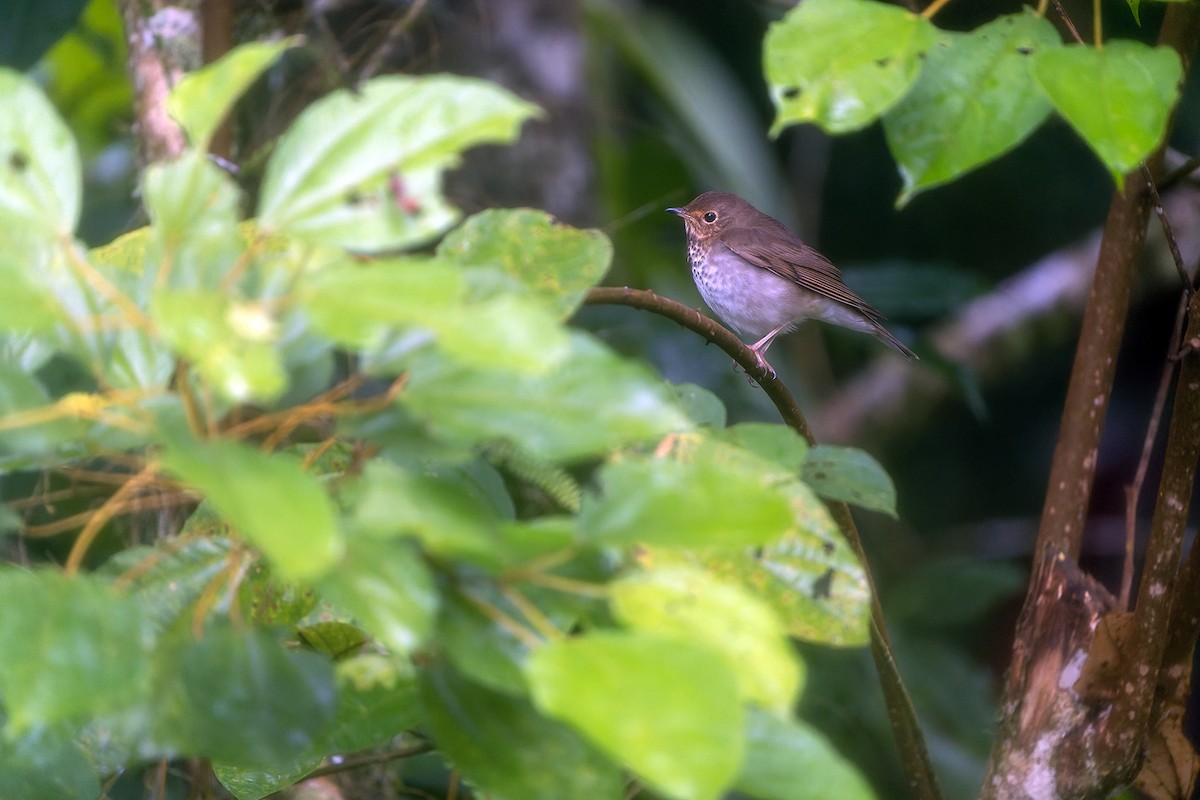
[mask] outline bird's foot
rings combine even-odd
[[[776,371],[766,360],[759,351],[751,348],[755,356],[757,365],[765,374],[765,380],[774,380],[777,376]],[[746,376],[748,381],[753,384],[758,383],[750,374],[747,369]],[[735,360],[734,365],[736,371],[740,366]]]

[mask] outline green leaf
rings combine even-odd
[[[199,536],[193,520],[206,517],[216,522],[208,506],[201,506],[188,521],[180,539],[165,542],[154,548],[146,547],[129,548],[120,552],[103,566],[101,573],[114,579],[124,574],[130,575],[127,589],[141,601],[153,630],[159,634],[184,618],[205,590],[229,566],[232,547],[228,539],[211,531]]]
[[[133,599],[119,595],[108,585],[92,578],[69,579],[54,571],[27,572],[9,567],[0,570],[0,692],[8,715],[6,733],[11,735],[65,720],[81,722],[101,714],[118,711],[144,699],[148,688],[146,663],[149,650],[149,628],[142,604]]]
[[[198,487],[227,520],[249,541],[264,553],[285,579],[306,579],[319,575],[335,563],[341,554],[343,543],[330,502],[322,485],[295,462],[281,455],[270,455],[230,441],[199,442],[180,436],[171,436],[162,457],[164,467],[186,482]]]
[[[108,254],[121,259],[126,269],[144,272],[143,286],[217,290],[222,280],[243,254],[242,236],[238,228],[241,194],[229,175],[207,159],[202,152],[189,151],[172,162],[151,164],[145,171],[142,184],[145,205],[152,224],[144,241],[144,263],[130,263],[141,241],[128,235],[116,241],[126,240],[121,248],[110,250]]]
[[[594,229],[581,230],[561,223],[545,212],[528,209],[503,210],[495,209],[481,212],[471,217],[445,237],[438,247],[437,255],[471,267],[495,268],[518,280],[553,307],[562,319],[566,319],[578,308],[587,290],[596,284],[607,271],[612,259],[612,244],[601,231]]]
[[[297,752],[313,746],[333,719],[336,697],[330,661],[314,653],[287,651],[282,644],[264,633],[218,627],[207,630],[203,636],[161,653],[160,676],[164,697],[158,719],[159,734],[185,753],[205,756],[232,766],[272,768],[276,765],[293,763]]]
[[[716,578],[701,570],[680,565],[633,572],[610,585],[610,599],[614,614],[623,625],[634,630],[675,636],[706,645],[724,657],[737,676],[740,698],[777,713],[787,714],[800,691],[803,676],[801,664],[787,639],[784,623],[771,607],[738,584]]]
[[[429,569],[409,543],[356,536],[349,540],[347,552],[341,564],[318,581],[317,590],[332,604],[355,617],[367,631],[397,653],[406,655],[422,644],[432,629],[437,609],[438,595]]]
[[[724,404],[717,395],[705,388],[691,382],[681,384],[672,384],[675,399],[683,411],[696,427],[710,427],[718,431],[726,426],[727,412]]]
[[[80,159],[74,139],[57,112],[33,81],[12,70],[0,68],[0,151],[0,226],[26,226],[36,231],[56,237],[70,237],[78,222],[81,203],[82,183]]]
[[[392,372],[403,368],[394,364],[388,352],[398,339],[410,347],[414,326],[432,335],[443,351],[465,364],[533,372],[545,371],[560,363],[568,353],[567,331],[544,305],[530,296],[506,294],[480,299],[471,299],[462,268],[441,260],[414,259],[375,262],[368,266],[348,264],[318,273],[306,282],[303,302],[317,329],[339,342],[369,350],[363,359],[374,372]]]
[[[875,795],[868,783],[854,766],[840,755],[821,734],[801,722],[781,719],[767,713],[750,711],[746,732],[746,758],[734,787],[739,791],[759,800],[825,800],[830,797],[839,800],[873,800]]]
[[[46,727],[37,727],[18,737],[0,737],[0,798],[35,798],[39,800],[93,800],[102,795],[99,776],[80,745]]]
[[[898,204],[903,205],[919,192],[949,181],[1012,150],[1043,122],[1052,109],[1034,81],[1031,66],[1036,54],[1062,45],[1054,25],[1028,8],[1025,13],[1002,16],[968,34],[942,32],[929,51],[916,86],[884,117],[885,134],[905,182]]]
[[[500,565],[498,537],[496,527],[499,520],[487,503],[472,491],[470,486],[451,472],[439,474],[419,474],[379,459],[368,462],[364,472],[360,496],[354,510],[354,519],[359,530],[378,536],[411,535],[420,541],[426,550],[440,557],[467,560],[484,567],[495,568]]]
[[[323,753],[348,753],[380,746],[387,743],[402,731],[417,727],[421,717],[419,690],[415,671],[410,662],[367,653],[341,662],[335,667],[339,690],[337,710],[333,726],[316,749]]]
[[[297,625],[295,630],[300,639],[312,649],[329,657],[334,661],[356,655],[370,640],[370,635],[355,625],[337,620],[324,620],[309,624]]]
[[[764,72],[778,113],[770,131],[773,137],[790,124],[813,122],[829,133],[844,133],[865,127],[887,111],[912,87],[921,69],[920,56],[934,44],[935,28],[928,20],[902,9],[872,0],[807,0],[769,28],[764,44]]]
[[[571,352],[560,367],[544,374],[517,374],[497,370],[471,369],[444,360],[430,359],[413,362],[411,378],[399,402],[438,437],[453,443],[471,444],[498,437],[510,438],[534,456],[551,460],[572,460],[592,456],[614,448],[687,428],[687,420],[673,405],[661,385],[643,367],[620,358],[583,333],[574,332],[570,337]]]
[[[781,539],[793,526],[793,517],[787,497],[771,486],[771,472],[755,459],[725,460],[717,449],[698,449],[690,458],[624,458],[605,465],[599,473],[600,495],[585,495],[579,522],[583,535],[607,543],[691,547],[713,546],[731,548],[760,545]]]
[[[48,334],[68,318],[60,309],[52,294],[29,271],[38,267],[32,264],[25,258],[18,258],[8,251],[0,253],[0,279],[5,289],[0,294],[0,332]]]
[[[162,337],[177,354],[189,362],[223,397],[232,402],[271,401],[286,389],[287,377],[274,343],[277,324],[263,304],[235,302],[228,294],[215,291],[162,289],[154,293],[150,307],[151,315]]]
[[[501,694],[472,683],[440,663],[423,672],[422,695],[427,723],[443,754],[463,773],[467,780],[489,796],[511,800],[561,800],[565,798],[591,798],[617,800],[623,796],[623,778],[618,768],[569,728],[539,714],[526,700]]]
[[[880,464],[866,452],[856,448],[827,445],[818,445],[809,450],[803,466],[803,478],[816,492],[825,498],[847,502],[869,510],[877,511],[896,518],[896,497],[894,485]]]
[[[483,613],[459,591],[445,593],[438,623],[438,640],[445,649],[450,662],[466,677],[479,684],[493,690],[515,695],[523,695],[528,692],[522,669],[530,647],[511,632]]]
[[[53,411],[47,393],[35,377],[19,366],[0,361],[0,419],[5,423],[0,429],[0,459],[14,455],[45,458],[61,452],[78,450],[77,442],[83,435],[84,425],[66,414]],[[45,409],[46,413],[40,413],[39,409]]]
[[[536,114],[536,108],[494,85],[474,79],[443,75],[419,77],[389,76],[370,80],[356,91],[340,90],[324,97],[305,110],[279,142],[267,166],[259,202],[259,218],[263,228],[362,251],[411,247],[428,241],[451,225],[456,215],[440,195],[440,173],[456,163],[462,151],[479,144],[513,142],[523,122]]]
[[[186,75],[172,90],[167,99],[167,110],[180,124],[197,150],[206,151],[212,135],[242,93],[267,69],[272,65],[282,52],[298,43],[298,39],[292,38],[270,42],[253,42],[240,45],[224,55],[220,59]]]
[[[735,425],[719,433],[720,439],[748,451],[781,467],[792,475],[799,475],[806,457],[809,453],[808,442],[792,428],[779,424],[758,423],[748,422]]]
[[[1033,64],[1034,75],[1053,105],[1089,145],[1120,185],[1123,174],[1137,167],[1163,141],[1170,112],[1178,98],[1182,69],[1178,54],[1168,47],[1152,47],[1130,40],[1115,40],[1101,49],[1080,45],[1072,45],[1039,53]]]
[[[259,800],[294,784],[321,764],[322,756],[303,753],[291,759],[285,764],[268,769],[238,766],[217,762],[212,765],[214,773],[223,786],[238,800]]]
[[[706,568],[717,575],[739,580],[768,603],[785,622],[790,635],[803,640],[842,646],[865,645],[869,635],[869,589],[864,572],[856,557],[835,529],[823,535],[806,532],[791,535],[781,541],[752,552],[726,552],[710,555],[704,561]],[[821,504],[809,493],[810,503]]]
[[[708,648],[685,639],[640,633],[602,633],[553,641],[532,654],[526,668],[535,703],[544,712],[568,722],[609,755],[668,796],[682,800],[716,800],[735,778],[743,757],[743,710],[738,700],[737,679],[727,663]]]

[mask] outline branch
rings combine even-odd
[[[893,732],[907,776],[919,800],[939,800],[942,796],[910,698],[897,668],[888,638],[883,613],[863,546],[848,506],[841,502],[827,502],[831,514],[862,564],[870,588],[871,616],[871,647]],[[783,421],[802,435],[812,445],[815,440],[801,411],[791,394],[778,378],[767,374],[750,348],[728,329],[694,309],[649,291],[628,288],[600,287],[589,291],[584,303],[625,305],[659,314],[697,333],[726,352],[743,370],[761,386],[775,405]]]
[[[139,142],[139,154],[143,164],[172,159],[182,153],[186,143],[182,130],[166,110],[166,100],[171,88],[178,80],[183,64],[181,58],[167,56],[168,47],[176,55],[191,39],[193,44],[199,33],[193,13],[176,7],[169,7],[147,15],[150,4],[141,0],[121,0],[119,4],[125,25],[128,50],[127,67],[134,90],[134,112]]]

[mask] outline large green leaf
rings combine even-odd
[[[520,281],[557,310],[562,318],[568,317],[578,308],[586,291],[597,283],[608,269],[612,258],[612,245],[602,232],[595,229],[581,230],[560,223],[545,212],[528,209],[503,210],[495,209],[476,214],[448,235],[438,247],[438,255],[471,267],[497,268]]]
[[[735,785],[738,791],[759,800],[873,800],[875,794],[859,771],[842,757],[821,734],[800,722],[785,720],[769,714],[751,711],[746,730],[746,759]]]
[[[827,445],[817,445],[807,452],[803,465],[803,477],[806,483],[822,496],[830,499],[852,503],[865,509],[877,511],[896,518],[896,495],[893,483],[882,467],[870,454],[856,448]]]
[[[81,167],[78,151],[72,135],[51,104],[31,80],[12,70],[0,68],[0,142],[4,142],[0,165],[0,226],[23,226],[58,237],[69,237],[78,223],[82,189]]]
[[[764,44],[764,72],[778,113],[771,129],[772,136],[793,123],[814,122],[829,133],[843,133],[865,127],[885,112],[911,88],[921,69],[921,55],[934,44],[935,28],[928,20],[900,8],[871,0],[806,0],[769,28]]]
[[[1090,146],[1119,184],[1124,174],[1142,162],[1163,140],[1169,115],[1178,98],[1182,71],[1179,56],[1169,47],[1152,47],[1130,40],[1116,40],[1100,49],[1077,44],[1038,53],[1033,65],[1034,75],[1053,105]]]
[[[473,443],[498,437],[508,437],[534,456],[558,461],[578,459],[689,427],[688,421],[670,401],[667,391],[642,367],[619,357],[583,333],[572,333],[570,354],[559,367],[544,374],[518,374],[497,370],[473,369],[444,360],[431,358],[413,362],[411,378],[399,402],[436,435],[452,443]]]
[[[536,113],[536,108],[496,86],[476,79],[440,75],[420,77],[392,76],[373,79],[355,91],[339,90],[311,105],[280,140],[266,168],[258,209],[263,228],[362,251],[409,247],[429,241],[452,223],[456,214],[440,196],[440,172],[456,163],[462,151],[477,144],[510,142],[515,138],[522,123]]]
[[[548,714],[565,720],[617,761],[629,767],[645,781],[668,796],[682,800],[716,800],[734,779],[742,762],[744,713],[738,699],[737,679],[729,665],[711,649],[686,639],[642,633],[601,633],[550,642],[531,655],[526,669],[535,704]]]
[[[215,516],[208,507],[202,506],[189,520],[183,533],[185,538],[155,547],[136,547],[123,550],[103,565],[102,574],[115,578],[128,573],[128,590],[140,599],[152,628],[157,633],[164,631],[183,619],[203,592],[228,566],[232,548],[229,540],[212,530],[201,533],[194,524],[197,517],[207,518],[216,526]]]
[[[289,651],[277,640],[263,632],[241,631],[219,625],[206,631],[199,639],[173,643],[159,655],[162,706],[157,718],[159,735],[185,753],[207,757],[234,766],[256,767],[290,763],[301,752],[312,746],[327,729],[334,716],[336,697],[332,668],[327,659],[314,653]]]
[[[786,637],[785,625],[771,606],[736,583],[719,579],[702,570],[683,566],[667,566],[632,573],[610,585],[610,598],[614,614],[626,627],[636,630],[677,636],[705,644],[715,652],[723,654],[737,676],[740,698],[776,713],[787,714],[802,687],[802,666]]]
[[[731,548],[760,545],[779,540],[793,527],[793,517],[787,497],[772,486],[773,471],[754,458],[725,460],[719,448],[701,448],[685,458],[626,457],[605,465],[599,473],[600,495],[586,495],[580,515],[580,528],[584,535],[601,542],[686,547],[717,546]]]
[[[904,188],[899,201],[902,205],[919,192],[952,179],[1011,150],[1039,126],[1050,112],[1050,105],[1035,84],[1030,64],[1037,53],[1060,46],[1061,40],[1051,22],[1027,9],[1026,13],[1002,16],[968,34],[942,33],[929,51],[916,86],[883,118],[889,145],[904,179]]]
[[[297,462],[282,455],[270,455],[231,441],[198,442],[183,436],[171,436],[162,457],[164,467],[182,480],[200,489],[224,517],[249,541],[265,553],[282,577],[294,579],[312,578],[322,573],[336,562],[342,551],[343,544],[331,504],[322,485],[313,477],[305,473]]]
[[[17,255],[7,252],[0,252],[0,279],[3,283],[4,291],[0,292],[0,331],[7,332],[47,334],[67,318],[47,287],[32,274],[40,266],[47,268],[48,264],[40,265],[33,252]]]
[[[619,769],[571,729],[538,713],[526,700],[496,692],[470,682],[441,663],[423,671],[422,692],[426,721],[442,753],[475,785],[489,796],[509,800],[561,800],[565,798],[589,798],[617,800],[623,796],[623,778]]]
[[[445,649],[449,661],[470,680],[494,690],[521,696],[527,692],[522,666],[529,651],[529,645],[495,620],[487,616],[462,593],[455,590],[444,596],[438,623],[438,640]]]
[[[212,135],[242,93],[288,48],[296,44],[297,39],[284,39],[271,42],[252,42],[240,45],[224,55],[220,59],[186,75],[172,90],[167,101],[167,109],[186,132],[194,148],[205,151]]]
[[[34,376],[19,366],[0,361],[0,459],[24,456],[31,458],[45,458],[55,453],[78,451],[78,442],[84,431],[84,425],[67,415],[50,409],[50,399],[45,389]],[[45,414],[38,413],[38,409],[45,409]]]
[[[367,266],[347,264],[320,272],[305,282],[302,302],[318,328],[336,341],[369,350],[363,357],[367,368],[377,372],[393,372],[403,368],[393,363],[392,348],[406,354],[416,334],[432,335],[442,350],[464,364],[537,372],[549,369],[567,357],[569,343],[566,331],[546,304],[530,293],[507,293],[481,298],[471,298],[468,277],[460,266],[443,260],[412,259],[378,261]]]
[[[349,539],[346,555],[341,565],[318,581],[317,590],[332,604],[356,618],[364,628],[396,653],[408,654],[422,644],[432,629],[437,610],[438,596],[432,574],[410,543],[392,540],[382,540],[356,535]]]
[[[110,586],[92,578],[69,579],[54,571],[27,572],[10,566],[0,570],[0,690],[8,716],[6,732],[12,734],[66,720],[83,722],[95,716],[122,709],[147,699],[149,631],[144,607],[134,599],[117,594]]]

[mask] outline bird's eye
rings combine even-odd
[[[703,220],[707,223],[714,223],[717,219],[718,216],[716,212],[710,211],[703,215]]]

